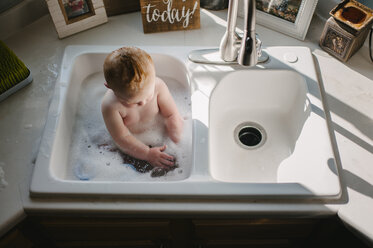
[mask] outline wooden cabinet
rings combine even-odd
[[[198,247],[271,247],[293,247],[303,241],[310,236],[315,227],[318,223],[317,219],[264,219],[228,220],[193,220],[195,237],[194,238]]]
[[[21,223],[6,235],[0,239],[0,248],[8,248],[28,247],[39,248],[62,247],[66,248],[79,247],[100,247],[143,248],[222,248],[279,247],[333,247],[337,246],[346,247],[367,247],[357,238],[349,232],[337,218],[305,218],[301,219],[291,218],[274,218],[216,219],[207,219],[197,218],[189,219],[171,218],[167,219],[145,218],[84,217],[28,216],[26,220]]]
[[[16,227],[7,233],[4,237],[0,238],[0,248],[30,248],[34,247],[32,242],[24,236],[22,232],[20,231],[18,227]]]
[[[170,247],[171,233],[169,220],[149,219],[132,219],[110,218],[52,217],[32,217],[28,219],[28,230],[39,230],[39,234],[28,233],[29,237],[36,237],[35,242],[39,240],[48,241],[39,245],[43,246],[62,247],[122,247],[145,248],[161,247],[165,248]]]

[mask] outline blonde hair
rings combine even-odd
[[[153,62],[149,54],[142,50],[138,48],[134,47],[123,47],[114,51],[107,56],[104,63],[103,67],[105,80],[110,88],[115,91],[118,90],[124,91],[124,94],[130,97],[135,95],[143,88],[144,84],[144,79],[148,76],[149,72],[149,65],[153,65]]]

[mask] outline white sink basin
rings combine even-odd
[[[137,183],[181,181],[189,177],[192,170],[192,138],[191,95],[190,84],[185,64],[178,58],[165,53],[159,53],[162,49],[145,49],[151,54],[156,70],[157,76],[163,79],[167,85],[177,104],[180,113],[184,119],[184,131],[180,143],[176,145],[164,135],[164,130],[160,129],[155,125],[148,128],[150,135],[139,135],[139,139],[148,145],[157,146],[167,144],[167,152],[176,158],[178,168],[169,172],[164,176],[153,176],[148,165],[134,166],[131,159],[123,155],[116,147],[105,126],[101,112],[101,101],[106,91],[102,67],[105,57],[117,47],[70,46],[65,51],[61,71],[49,112],[46,127],[36,163],[31,186],[31,194],[36,195],[50,194],[77,195],[105,194],[110,195],[121,193],[126,194],[133,194],[132,188],[136,188]],[[109,185],[113,190],[107,191],[104,185]],[[147,193],[147,189],[141,188],[142,194]],[[130,188],[122,190],[123,184]]]
[[[221,66],[196,64],[188,61],[188,53],[197,47],[140,47],[152,55],[157,73],[168,85],[182,114],[186,118],[184,140],[180,145],[171,147],[180,163],[180,167],[164,176],[153,178],[150,172],[142,173],[136,172],[122,160],[121,155],[112,150],[114,146],[101,118],[100,103],[105,89],[103,85],[102,64],[107,54],[118,47],[106,46],[70,46],[65,51],[61,71],[50,108],[30,187],[31,197],[46,196],[50,197],[63,196],[85,197],[94,196],[104,197],[199,198],[239,198],[300,199],[311,198],[336,199],[340,193],[339,180],[329,136],[323,104],[311,53],[308,48],[296,47],[270,47],[266,49],[270,57],[269,62],[251,69],[235,66]],[[246,147],[237,143],[237,134],[244,125],[257,127],[262,133],[262,143]],[[249,129],[246,141],[253,142],[258,134]],[[290,53],[298,59],[292,63],[284,60],[284,55]],[[168,141],[160,139],[161,144]]]
[[[291,67],[259,69],[253,69],[231,72],[220,81],[213,91],[210,97],[209,116],[209,167],[212,177],[216,180],[225,182],[250,184],[268,192],[262,194],[285,194],[291,192],[295,195],[316,195],[320,197],[338,196],[340,192],[340,186],[334,160],[334,155],[324,112],[319,88],[315,79],[314,68],[303,65],[299,62],[295,70]]]
[[[324,146],[325,143],[329,144],[329,140],[326,126],[319,122],[304,127],[306,121],[310,115],[311,109],[310,103],[307,97],[307,86],[304,78],[294,71],[286,70],[246,70],[231,73],[222,79],[211,95],[210,106],[210,127],[209,131],[210,143],[210,167],[212,175],[215,179],[228,182],[277,182],[277,176],[278,166],[284,161],[283,166],[287,166],[284,160],[292,154],[297,144],[307,145],[303,149],[305,153],[304,161],[297,161],[298,166],[306,165],[309,161],[308,156],[313,156],[316,148],[310,146]],[[317,151],[321,163],[325,163],[331,155],[331,149]],[[297,142],[302,132],[302,139],[310,138],[312,139],[304,142]]]

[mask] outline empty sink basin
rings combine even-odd
[[[316,194],[339,194],[339,181],[334,170],[330,170],[330,164],[334,158],[326,121],[314,111],[304,76],[292,70],[251,69],[233,72],[224,77],[218,84],[210,96],[209,117],[209,167],[212,177],[216,180],[226,182],[270,184],[276,188],[275,184],[295,183],[296,187],[300,186],[309,191]]]

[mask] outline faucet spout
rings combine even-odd
[[[220,46],[220,54],[222,59],[227,62],[236,61],[240,64],[246,66],[253,66],[257,64],[258,60],[257,43],[255,31],[255,22],[256,0],[244,0],[244,16],[245,20],[244,27],[244,33],[242,38],[235,32],[236,27],[238,7],[238,0],[230,0],[228,8],[227,27],[226,31],[221,41]]]
[[[269,58],[268,54],[263,51],[262,53],[261,42],[255,33],[256,15],[256,0],[229,0],[226,31],[221,40],[219,48],[207,49],[203,49],[192,51],[188,56],[190,60],[196,63],[224,65],[231,65],[237,63],[244,66],[254,66],[258,63],[265,63]],[[242,38],[236,31],[236,27],[239,1],[244,2],[244,32]]]
[[[256,14],[255,16],[256,10],[256,0],[244,0],[244,16],[245,20],[244,27],[244,32],[239,53],[238,63],[245,66],[253,66],[257,64],[258,60],[258,54],[256,45],[257,43],[256,39],[255,26]]]

